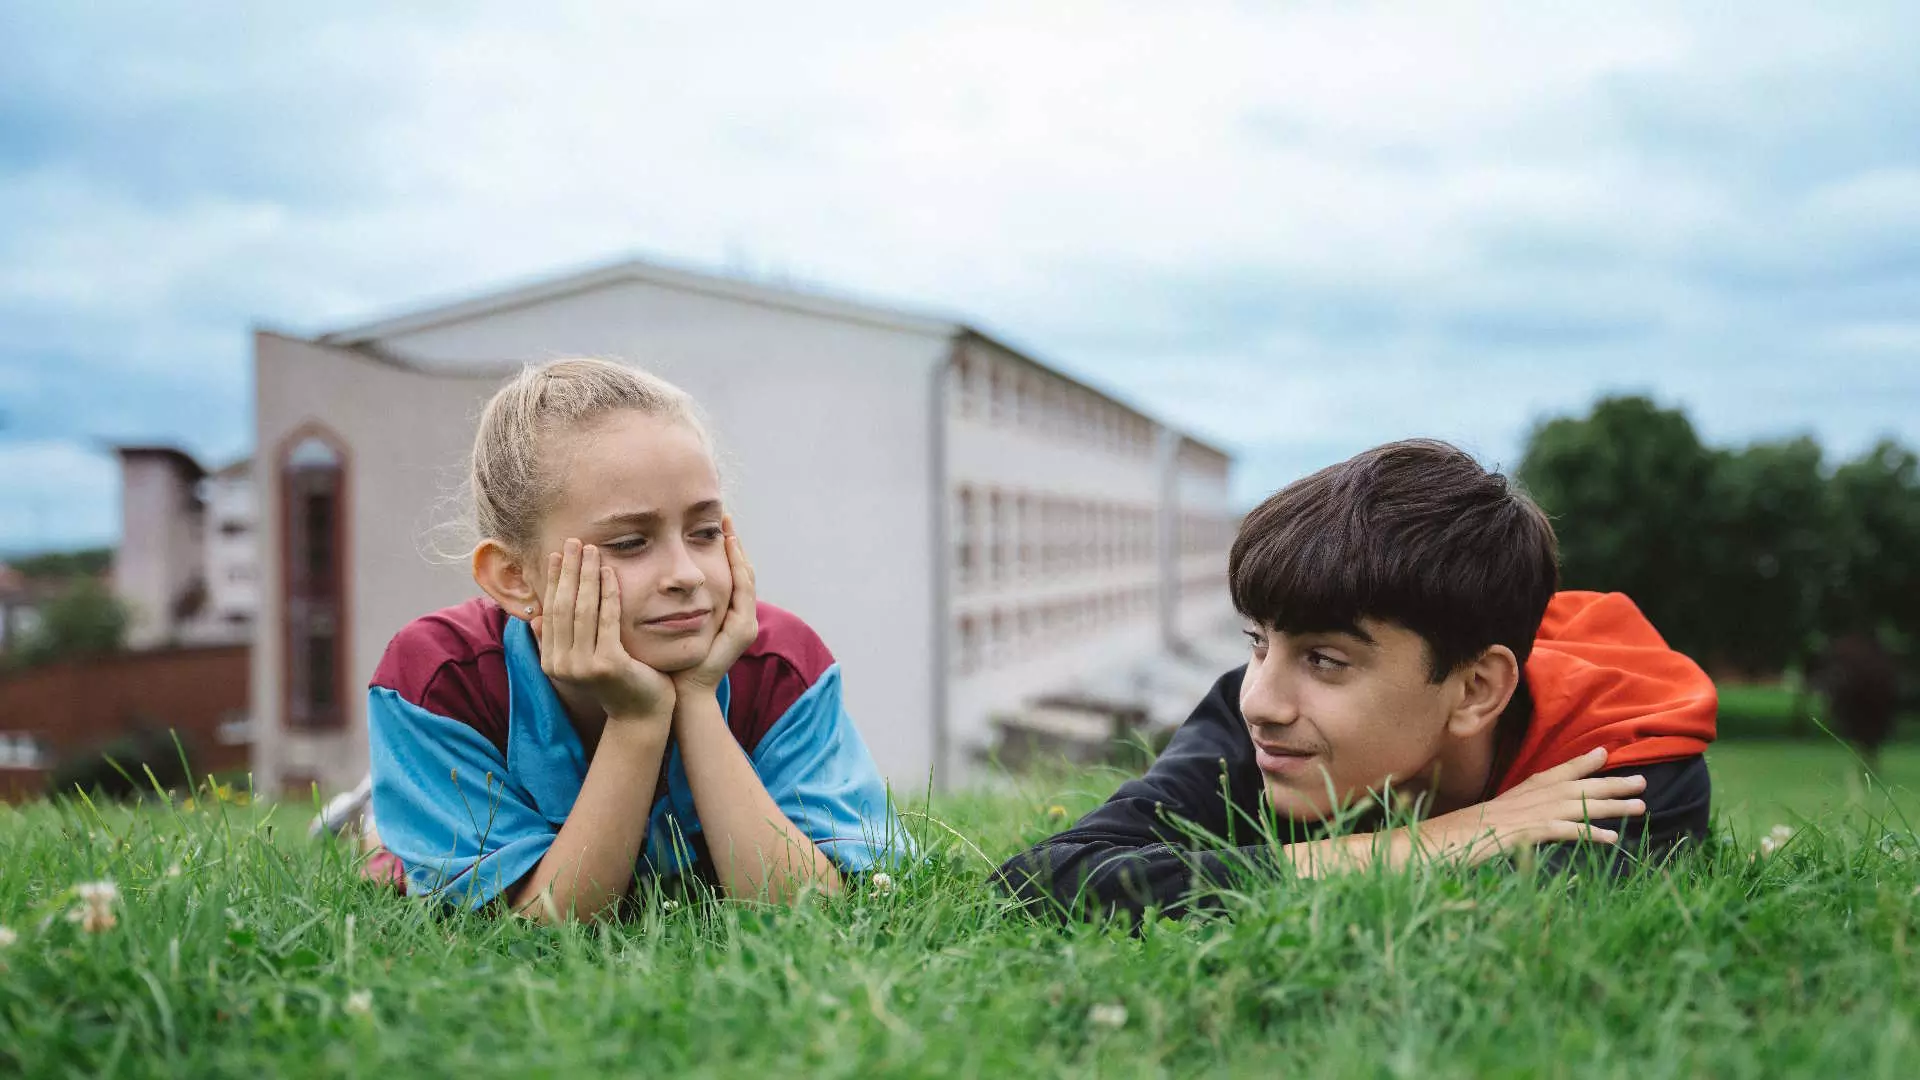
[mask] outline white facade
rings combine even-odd
[[[114,557],[113,576],[115,591],[129,609],[128,647],[138,649],[165,645],[177,639],[179,625],[195,604],[194,594],[203,581],[202,514],[196,488],[205,472],[189,455],[167,447],[123,447],[118,449],[122,479],[122,541]]]
[[[122,538],[113,561],[114,592],[129,608],[128,648],[141,649],[182,644],[221,644],[251,641],[258,596],[252,479],[245,461],[209,476],[191,456],[172,447],[118,447],[122,481]]]
[[[311,780],[330,788],[350,784],[365,767],[364,686],[389,637],[414,616],[475,595],[466,567],[423,559],[423,541],[460,478],[479,405],[518,363],[577,354],[631,361],[682,386],[702,404],[717,441],[729,503],[756,568],[762,599],[793,610],[815,627],[842,663],[849,708],[886,776],[905,789],[958,783],[991,735],[989,714],[1065,688],[1087,670],[1149,659],[1167,644],[1159,604],[1181,610],[1179,582],[1167,580],[1157,554],[1184,500],[1194,514],[1224,515],[1200,477],[1228,460],[1107,397],[954,323],[633,263],[304,341],[262,332],[255,345],[263,614],[255,654],[255,714],[271,721],[257,743],[256,782],[269,789]],[[289,729],[289,657],[283,592],[292,530],[334,519],[285,506],[289,447],[316,438],[338,449],[341,547],[344,712],[332,728]],[[984,531],[970,557],[956,532],[964,492],[986,514],[998,505],[1006,530]],[[1170,446],[1189,446],[1205,461],[1188,494],[1172,475]],[[990,372],[1016,373],[1032,394],[1006,392],[996,413]],[[1190,607],[1227,613],[1223,589]],[[985,635],[997,615],[1004,634]]]
[[[208,476],[201,487],[205,511],[203,556],[207,589],[207,620],[221,626],[249,631],[258,612],[260,597],[258,537],[258,515],[250,461],[244,461]]]

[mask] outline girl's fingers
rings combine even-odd
[[[557,653],[564,654],[572,649],[576,629],[578,584],[581,559],[581,546],[577,540],[569,539],[564,544],[552,611],[553,645]]]
[[[596,640],[596,651],[606,656],[611,656],[622,650],[621,633],[621,603],[616,572],[610,567],[601,567],[600,572],[599,618]]]
[[[580,558],[578,584],[573,607],[573,648],[583,654],[591,654],[595,649],[600,613],[601,590],[600,559],[597,547],[586,544],[582,549]]]
[[[535,629],[541,645],[543,657],[554,655],[555,644],[549,635],[553,622],[546,615],[555,610],[559,575],[562,563],[561,553],[553,552],[547,558],[547,571],[540,612]]]

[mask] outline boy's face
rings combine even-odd
[[[1438,683],[1430,682],[1428,650],[1421,636],[1395,623],[1363,618],[1354,632],[1283,634],[1261,626],[1248,631],[1254,646],[1239,698],[1270,802],[1277,811],[1298,820],[1321,820],[1391,781],[1395,790],[1415,794],[1427,788],[1435,761],[1447,746],[1449,718],[1461,699],[1463,676],[1456,674]]]

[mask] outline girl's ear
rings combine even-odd
[[[1458,738],[1470,738],[1490,729],[1497,721],[1518,688],[1521,671],[1516,655],[1506,645],[1493,645],[1456,676],[1462,679],[1460,697],[1447,721],[1447,733]]]
[[[537,614],[540,602],[540,580],[531,573],[520,557],[497,540],[489,538],[481,541],[472,555],[472,575],[477,585],[504,608],[510,616],[529,620]]]

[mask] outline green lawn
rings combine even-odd
[[[1750,845],[1715,844],[1669,870],[1616,885],[1436,869],[1308,882],[1273,880],[1232,898],[1233,919],[1154,924],[1137,936],[1102,928],[1055,929],[1010,912],[980,884],[988,864],[1104,795],[1113,778],[1091,774],[1007,794],[944,798],[917,824],[931,859],[898,877],[895,890],[775,911],[740,903],[650,907],[636,922],[559,930],[468,916],[442,917],[357,881],[342,847],[306,840],[301,810],[217,807],[192,813],[40,806],[0,814],[0,922],[18,935],[0,954],[0,1076],[753,1076],[760,1077],[1245,1075],[1726,1077],[1809,1074],[1898,1077],[1920,1074],[1919,878],[1910,835],[1887,838],[1857,810],[1830,812],[1778,854],[1753,859]],[[1718,783],[1732,820],[1767,825],[1845,797],[1840,756],[1830,750],[1775,744],[1715,750]],[[63,916],[78,904],[69,886],[106,877],[119,883],[114,926],[93,934]],[[1889,758],[1888,771],[1912,778],[1920,757]]]
[[[1887,818],[1907,829],[1920,828],[1920,744],[1893,744],[1884,750],[1875,778],[1867,776],[1858,757],[1843,744],[1825,739],[1805,742],[1731,742],[1716,744],[1708,754],[1714,782],[1716,811],[1727,824],[1744,831],[1838,814]]]

